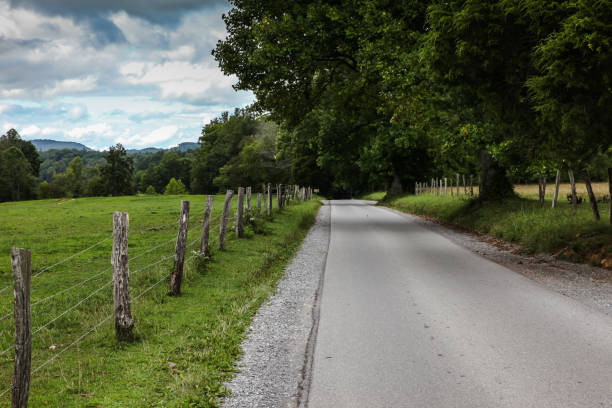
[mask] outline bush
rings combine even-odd
[[[171,178],[171,179],[165,189],[164,194],[165,195],[172,195],[185,194],[186,190],[185,186],[179,178],[178,182],[175,178]]]
[[[155,189],[152,185],[149,185],[146,189],[145,194],[149,195],[153,195],[157,194],[156,190]]]

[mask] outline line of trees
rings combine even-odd
[[[253,91],[258,99],[254,108],[281,124],[280,153],[292,161],[292,182],[305,183],[308,176],[316,174],[333,194],[344,194],[390,184],[394,180],[409,191],[417,180],[428,179],[431,175],[481,172],[481,199],[499,199],[513,194],[511,182],[553,172],[557,168],[583,169],[605,174],[605,168],[612,166],[612,75],[612,0],[475,0],[425,1],[421,0],[285,1],[232,0],[233,7],[224,18],[229,36],[218,43],[213,53],[225,73],[238,76],[237,89]]]
[[[291,162],[279,155],[277,149],[278,127],[264,117],[255,115],[246,110],[237,109],[231,114],[226,112],[203,127],[198,149],[185,152],[164,150],[153,153],[141,153],[131,154],[121,145],[112,146],[105,152],[66,150],[52,150],[39,154],[32,143],[21,139],[15,129],[0,137],[0,201],[9,201],[42,198],[123,195],[139,193],[154,194],[213,193],[237,185],[257,185],[267,182],[287,184],[291,176]]]

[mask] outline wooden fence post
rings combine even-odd
[[[178,234],[175,249],[173,271],[170,278],[170,295],[180,295],[181,286],[187,241],[189,214],[189,201],[185,200],[181,200],[181,207]]]
[[[555,184],[555,189],[553,195],[552,203],[552,207],[550,208],[556,208],[556,204],[557,204],[559,190],[560,184],[560,179],[561,171],[557,169],[556,173]]]
[[[272,192],[271,183],[268,183],[267,190],[266,210],[267,215],[270,216],[272,212]]]
[[[600,216],[598,208],[597,201],[592,188],[590,176],[587,168],[584,168],[583,170],[585,181],[586,187],[593,213],[594,217],[598,222],[600,220]]]
[[[236,237],[243,237],[243,222],[244,216],[243,212],[244,200],[244,188],[239,186],[238,191],[237,201],[236,224]]]
[[[568,171],[568,175],[570,180],[571,190],[571,195],[572,209],[574,213],[577,211],[577,198],[575,181],[573,172],[570,168]]]
[[[262,195],[262,193],[258,193],[257,196],[257,214],[260,215],[261,213]]]
[[[233,190],[227,190],[223,208],[222,216],[220,224],[219,249],[223,251],[225,247],[226,233],[227,225],[229,220],[231,204],[232,199],[233,195]]]
[[[115,212],[113,219],[113,242],[111,262],[113,269],[113,288],[114,308],[115,330],[116,338],[120,341],[132,340],[132,330],[134,326],[134,320],[131,315],[130,305],[129,282],[128,243],[129,219],[128,213],[122,212]]]
[[[448,194],[448,189],[447,191],[448,184],[446,176],[444,179],[444,196],[447,196]]]
[[[470,196],[474,197],[473,181],[473,175],[470,175]]]
[[[462,174],[462,178],[464,193],[464,195],[467,195],[467,189],[466,178],[465,174]]]
[[[11,250],[11,259],[14,281],[14,293],[15,341],[15,352],[14,373],[12,395],[12,408],[26,408],[28,405],[29,389],[31,372],[31,337],[30,300],[31,262],[31,251],[25,249],[12,247]]]
[[[276,188],[277,194],[277,204],[279,212],[281,210],[283,205],[282,200],[282,192],[281,190],[282,186],[281,184],[277,184]]]
[[[458,173],[456,175],[456,186],[457,196],[460,196],[460,177]]]
[[[202,231],[200,248],[200,252],[206,255],[210,255],[209,240],[210,221],[213,208],[214,196],[210,195],[206,195],[206,205],[204,215]]]
[[[251,209],[251,187],[246,187],[246,216],[249,217],[250,217]]]

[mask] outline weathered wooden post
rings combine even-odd
[[[568,171],[568,176],[570,181],[571,189],[572,209],[574,213],[577,211],[577,198],[575,182],[573,171],[570,168]]]
[[[555,184],[555,189],[553,195],[552,203],[552,207],[550,208],[556,208],[556,204],[557,204],[559,190],[560,184],[560,178],[561,174],[560,170],[557,169],[556,173]]]
[[[546,178],[541,174],[538,175],[539,191],[539,200],[540,206],[544,204],[546,188]]]
[[[25,249],[12,247],[11,250],[11,262],[14,280],[14,307],[15,329],[15,354],[14,371],[12,395],[12,408],[26,408],[28,405],[29,389],[31,372],[31,341],[30,296],[31,266],[31,251]]]
[[[439,180],[438,178],[439,192],[439,196],[442,196],[443,194],[443,185],[442,178],[440,178]]]
[[[202,231],[200,248],[200,252],[206,255],[210,255],[209,240],[210,221],[213,208],[214,196],[210,195],[206,195],[206,203],[204,215]]]
[[[457,196],[460,196],[460,177],[458,173],[456,175],[456,180]]]
[[[173,270],[170,279],[170,295],[180,295],[184,264],[187,241],[189,214],[189,201],[185,200],[181,200],[181,207],[178,234],[175,249]]]
[[[447,196],[448,194],[447,186],[448,187],[447,179],[445,176],[444,181],[444,196]]]
[[[585,181],[585,183],[590,202],[595,219],[598,221],[600,220],[600,216],[598,208],[597,201],[592,188],[590,176],[587,168],[584,168],[583,170]]]
[[[474,197],[473,180],[473,175],[470,175],[470,180],[469,178],[470,186],[470,196]]]
[[[246,216],[249,217],[250,217],[251,211],[251,187],[246,187]]]
[[[257,196],[257,214],[260,215],[261,213],[262,195],[263,195],[262,193],[258,193]]]
[[[266,210],[268,216],[270,216],[272,213],[272,192],[271,183],[268,183],[267,189],[267,193]]]
[[[233,195],[233,190],[227,190],[223,208],[221,221],[220,224],[219,249],[223,251],[225,247],[226,233],[227,225],[229,220],[231,204],[232,199]]]
[[[283,206],[282,199],[282,192],[281,190],[282,186],[281,184],[277,184],[276,188],[277,194],[277,206],[279,211],[281,210]]]
[[[464,195],[467,195],[467,189],[466,178],[465,174],[462,174],[462,178],[464,193]]]
[[[113,219],[113,242],[111,262],[113,269],[113,286],[115,329],[116,338],[120,341],[132,340],[132,330],[134,326],[134,320],[131,315],[129,287],[128,241],[129,221],[129,217],[128,213],[122,212],[115,212]]]
[[[244,198],[244,188],[239,186],[238,191],[237,203],[236,222],[236,228],[235,232],[237,237],[243,237],[243,222],[244,216],[243,212]]]

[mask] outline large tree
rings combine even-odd
[[[100,169],[100,173],[106,189],[106,194],[116,196],[133,194],[133,187],[132,183],[133,173],[133,159],[127,155],[125,148],[120,143],[114,146],[111,146],[105,156],[106,163]]]

